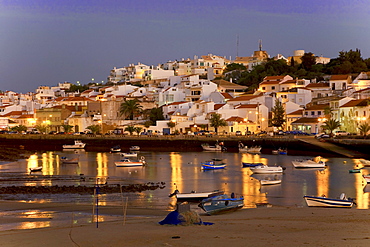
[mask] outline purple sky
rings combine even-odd
[[[181,0],[168,1],[162,0],[100,0],[0,0],[0,90],[12,90],[18,92],[34,91],[40,85],[52,86],[64,81],[87,83],[93,78],[98,82],[105,81],[112,67],[122,67],[139,62],[149,65],[156,65],[171,60],[206,55],[210,53],[234,59],[238,51],[239,56],[250,56],[258,47],[258,40],[262,39],[264,48],[272,57],[280,53],[287,57],[292,55],[294,50],[300,49],[330,58],[338,57],[339,52],[357,48],[361,50],[363,58],[370,58],[370,5],[368,0],[283,0],[259,0],[255,1],[243,0],[205,0],[201,1]],[[239,35],[239,48],[235,47]]]

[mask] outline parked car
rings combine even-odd
[[[315,137],[316,138],[318,139],[323,138],[328,138],[331,136],[329,134],[323,133],[318,133],[320,134],[316,134]]]
[[[235,134],[237,136],[241,136],[242,135],[241,131],[236,131]]]
[[[334,135],[337,136],[346,136],[350,135],[350,133],[345,131],[339,130],[338,131],[334,131]]]

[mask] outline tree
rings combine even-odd
[[[48,125],[44,124],[39,124],[41,125],[37,125],[35,126],[36,130],[37,130],[41,133],[42,133],[46,134],[48,129]]]
[[[167,124],[168,127],[172,129],[173,128],[176,126],[176,122],[174,121],[169,121]]]
[[[213,113],[209,119],[210,125],[210,126],[215,128],[216,135],[218,132],[218,128],[220,127],[227,126],[227,123],[224,118],[223,120],[221,117],[222,117],[221,114],[215,113]]]
[[[142,109],[142,107],[139,103],[139,101],[135,99],[136,100],[128,100],[122,103],[120,107],[120,115],[124,115],[126,120],[127,116],[131,120],[135,119],[134,118],[134,115],[138,113],[141,113]]]
[[[15,131],[19,133],[25,132],[27,131],[27,127],[24,125],[17,125],[19,126],[15,126],[10,129],[13,131]]]
[[[153,124],[157,123],[155,122],[159,120],[164,120],[163,112],[162,108],[158,107],[159,108],[154,108],[150,109],[149,118],[149,119]]]
[[[65,125],[60,125],[63,127],[64,131],[64,132],[68,133],[71,132],[74,126],[70,125],[69,125],[63,124]]]
[[[275,101],[275,105],[272,109],[271,111],[272,113],[272,117],[270,120],[270,125],[275,126],[273,127],[281,128],[286,121],[285,118],[285,110],[281,102],[277,99]]]
[[[333,137],[333,131],[341,126],[341,125],[338,120],[332,119],[330,119],[326,121],[325,121],[323,126],[322,124],[322,128],[325,130],[328,130],[331,137],[332,135]]]
[[[370,130],[370,125],[366,122],[358,126],[360,133],[360,135],[363,135],[365,139],[367,134]]]
[[[309,71],[311,71],[312,67],[316,64],[316,59],[313,53],[309,52],[310,53],[304,53],[304,54],[301,58],[302,64],[301,62],[301,67],[306,70]]]
[[[89,130],[94,134],[96,134],[100,133],[101,129],[101,126],[99,125],[91,125],[85,128]]]
[[[129,132],[131,136],[132,134],[133,136],[133,134],[135,131],[135,127],[131,125],[129,126],[128,126],[123,130]]]
[[[135,130],[134,131],[138,134],[136,135],[140,135],[141,131],[142,131],[142,127],[135,127]]]
[[[234,63],[230,63],[232,64],[228,64],[224,70],[223,73],[224,74],[228,72],[237,70],[242,71],[247,70],[247,68],[242,64]]]

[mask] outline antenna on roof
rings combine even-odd
[[[237,47],[236,52],[236,57],[238,57],[239,41],[239,34],[237,34],[237,39],[236,46],[237,46],[236,49]]]
[[[260,38],[259,43],[259,51],[262,51],[262,40]]]

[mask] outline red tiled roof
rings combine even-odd
[[[214,106],[214,110],[217,110],[224,106],[226,104],[215,104]]]
[[[329,83],[311,83],[307,85],[306,88],[316,88],[325,87],[329,87]]]
[[[238,101],[247,101],[260,97],[260,96],[251,95],[247,95],[245,96],[241,96],[234,98],[231,99],[227,102]]]
[[[330,104],[316,104],[318,105],[313,105],[306,108],[306,110],[322,110],[330,106],[328,105]]]
[[[332,75],[330,78],[330,80],[347,80],[350,75]]]
[[[227,119],[226,120],[226,121],[233,122],[242,122],[245,120],[243,118],[235,116],[233,116]]]
[[[363,106],[367,106],[368,104],[368,99],[361,99],[357,100],[352,100],[348,102],[341,106],[339,107],[348,107]]]
[[[237,105],[236,104],[235,109],[245,109],[243,108],[250,109],[250,108],[254,109],[258,107],[258,104],[239,104],[241,105]]]

